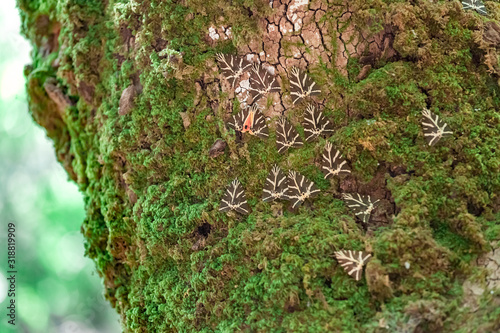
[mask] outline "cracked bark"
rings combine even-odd
[[[322,63],[326,69],[333,67],[347,77],[347,65],[350,60],[357,59],[365,66],[362,73],[356,78],[358,81],[364,78],[375,63],[380,60],[388,60],[398,55],[392,46],[394,40],[391,26],[387,24],[382,31],[375,33],[368,32],[372,23],[368,22],[366,26],[361,29],[351,21],[352,13],[347,2],[343,6],[327,4],[319,1],[290,0],[290,1],[272,1],[273,15],[262,19],[257,23],[262,30],[262,42],[254,41],[247,45],[240,47],[237,54],[246,56],[248,60],[263,63],[286,82],[286,78],[289,74],[289,69],[295,66],[304,70],[315,69]],[[292,105],[289,96],[285,93],[270,95],[271,106],[267,111],[266,115],[270,117],[285,113]],[[239,101],[245,105],[249,102],[247,91],[247,82],[245,78],[236,90]],[[208,35],[214,44],[222,40],[219,36],[222,32],[216,29]],[[223,86],[224,91],[232,93],[231,88]],[[323,105],[325,100],[317,100],[316,102]],[[342,106],[341,95],[338,104]],[[336,22],[336,26],[326,22]],[[263,106],[267,103],[261,102]]]

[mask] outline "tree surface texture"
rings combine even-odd
[[[84,195],[86,214],[81,229],[86,241],[86,255],[93,259],[104,284],[106,297],[121,316],[125,332],[498,332],[500,328],[500,143],[500,91],[499,87],[500,3],[486,0],[487,16],[465,9],[459,1],[305,0],[276,1],[252,0],[130,0],[18,0],[25,34],[33,43],[33,63],[25,69],[31,114],[53,140],[57,158]],[[222,75],[216,54],[242,56],[252,63],[263,63],[281,86],[257,101],[269,129],[268,139],[237,133],[226,125],[252,98],[245,75],[233,85]],[[285,201],[262,202],[262,192],[267,176],[274,164],[305,176],[321,190],[295,210]],[[235,177],[242,183],[251,212],[247,215],[218,211],[227,187]],[[348,275],[335,258],[336,250],[359,250],[372,254],[359,282]],[[333,132],[306,143],[303,120],[310,102],[333,124]],[[323,150],[328,141],[343,154],[352,173],[325,179],[321,169]],[[424,138],[421,111],[426,108],[446,122],[453,133],[430,147]],[[283,114],[301,136],[305,144],[279,154],[276,145],[276,123]],[[294,66],[309,76],[322,92],[293,104],[291,77]],[[361,193],[379,201],[366,224],[343,201],[344,193]]]

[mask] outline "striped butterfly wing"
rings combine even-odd
[[[334,150],[332,144],[328,141],[325,146],[324,152],[322,156],[322,168],[321,166],[322,171],[325,175],[325,179],[329,178],[333,176],[341,176],[346,175],[351,173],[351,170],[348,165],[346,161],[338,150]]]
[[[276,76],[271,74],[260,64],[254,64],[250,78],[250,85],[249,89],[253,104],[255,102],[269,93],[281,91],[281,87],[278,81]]]
[[[250,112],[253,116],[252,117],[251,127],[250,128],[249,133],[258,137],[262,139],[264,139],[268,138],[269,134],[269,132],[264,115],[259,111],[258,107],[255,103],[251,108]]]
[[[441,120],[438,116],[434,114],[428,109],[424,108],[422,111],[423,118],[422,123],[423,128],[424,136],[429,146],[433,146],[442,138],[447,137],[452,135],[453,133],[449,128],[448,124]]]
[[[291,202],[292,200],[292,207],[293,209],[301,205],[306,199],[314,197],[318,195],[320,191],[314,183],[306,178],[302,175],[294,171],[290,171],[288,177],[288,197]]]
[[[358,193],[351,194],[349,193],[344,193],[342,196],[347,205],[354,213],[357,217],[361,219],[363,223],[367,223],[373,210],[375,209],[375,204],[380,200],[372,201],[369,195],[362,195]]]
[[[478,12],[480,14],[485,16],[489,14],[482,0],[463,0],[462,3],[464,9],[467,10],[474,10]]]
[[[290,96],[291,94],[293,104],[299,103],[304,99],[311,96],[318,95],[322,92],[321,91],[315,82],[304,72],[295,67],[291,68],[290,85]]]
[[[244,132],[249,130],[244,130],[244,124],[247,119],[248,119],[249,115],[249,110],[242,110],[237,114],[232,116],[230,120],[227,123],[228,127],[236,131],[237,132]]]
[[[357,281],[361,280],[363,268],[371,256],[372,255],[362,251],[342,250],[335,252],[335,256],[340,265],[344,268],[345,271]]]
[[[252,64],[243,57],[231,55],[226,55],[220,53],[215,54],[220,66],[221,72],[228,81],[233,88],[235,87],[235,83],[239,80],[245,71],[249,70]]]
[[[288,121],[283,116],[278,119],[276,133],[276,142],[277,148],[279,153],[284,153],[291,147],[297,148],[303,145],[303,142],[300,136],[296,130],[289,121]]]
[[[226,212],[232,210],[234,210],[241,214],[245,215],[249,214],[249,207],[245,195],[244,191],[239,181],[235,179],[226,190],[226,192],[223,197],[220,204],[219,211]]]
[[[262,198],[264,202],[268,202],[273,201],[277,199],[288,200],[287,192],[288,192],[287,178],[278,166],[274,165],[267,177],[263,191],[263,195]]]
[[[304,117],[304,124],[303,122],[304,129],[304,133],[306,137],[306,141],[310,142],[317,138],[318,136],[323,135],[331,135],[333,132],[333,124],[324,116],[322,112],[316,109],[313,105],[309,104],[306,110]]]

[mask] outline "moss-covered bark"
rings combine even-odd
[[[31,114],[53,140],[58,158],[84,195],[87,217],[82,226],[88,256],[93,259],[104,281],[106,296],[122,316],[124,330],[136,332],[251,332],[396,331],[491,332],[500,330],[499,264],[500,214],[500,101],[498,51],[500,39],[500,4],[486,0],[489,16],[464,11],[458,1],[324,0],[302,1],[270,1],[254,0],[163,1],[157,0],[19,0],[25,35],[34,43],[33,64],[26,69]],[[349,158],[354,176],[326,181],[318,168],[325,138],[280,156],[276,150],[273,120],[268,141],[246,136],[240,143],[223,123],[245,103],[243,94],[236,94],[218,73],[215,52],[249,55],[274,67],[282,84],[282,93],[268,97],[264,113],[273,119],[284,111],[303,135],[301,124],[305,105],[291,105],[287,74],[292,65],[308,71],[323,91],[315,101],[337,128],[329,140]],[[322,194],[293,213],[284,205],[263,203],[260,199],[266,175],[273,164],[299,171],[318,185]],[[243,183],[252,212],[247,218],[217,211],[224,189],[235,176]],[[422,107],[428,107],[447,122],[455,134],[434,147],[426,146],[420,124]],[[332,256],[339,249],[369,250],[373,255],[360,282],[348,277]],[[357,191],[382,200],[367,226],[359,222],[341,200],[341,193]],[[228,142],[225,154],[210,158],[209,149],[218,138]]]

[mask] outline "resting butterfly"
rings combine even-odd
[[[221,201],[219,211],[226,212],[231,210],[235,210],[239,213],[247,215],[249,212],[249,207],[245,195],[244,191],[239,181],[235,179],[226,190],[226,192]]]
[[[313,182],[309,180],[302,175],[294,171],[290,171],[288,177],[288,186],[289,190],[288,195],[289,198],[292,202],[292,208],[295,208],[301,205],[306,199],[314,197],[319,194],[320,191]]]
[[[463,0],[462,2],[463,8],[467,10],[467,9],[476,10],[479,14],[484,15],[488,15],[488,13],[484,4],[482,0]]]
[[[343,193],[342,196],[347,205],[355,214],[358,217],[366,224],[369,220],[371,212],[375,209],[375,205],[379,200],[373,202],[370,197],[370,195],[362,195],[358,193],[351,194],[349,193]]]
[[[254,103],[261,98],[269,93],[274,92],[281,92],[281,87],[276,76],[270,74],[267,69],[260,64],[254,64],[250,78],[250,87],[249,89],[253,104]]]
[[[438,116],[434,114],[428,109],[424,108],[422,111],[424,118],[422,122],[423,129],[425,138],[429,145],[432,146],[436,144],[441,138],[449,136],[453,134],[453,133],[449,128],[447,124],[441,120]]]
[[[261,112],[259,111],[258,107],[255,103],[254,105],[241,111],[236,115],[233,116],[231,120],[227,123],[229,127],[233,129],[238,132],[244,133],[247,132],[260,138],[264,139],[269,136],[269,132],[266,124],[265,119]]]
[[[263,191],[263,196],[262,198],[264,202],[275,201],[273,200],[279,199],[288,200],[287,191],[288,193],[287,179],[279,167],[279,166],[275,165],[269,173],[266,179],[265,185]]]
[[[336,176],[350,174],[351,172],[346,160],[342,157],[341,153],[337,150],[333,151],[333,147],[331,143],[327,141],[324,152],[322,156],[323,157],[322,162],[322,170],[325,175],[324,179],[326,179],[332,176]],[[334,152],[332,155],[332,151]]]
[[[316,109],[313,105],[309,104],[306,110],[304,117],[304,124],[303,122],[304,129],[304,133],[308,142],[312,141],[321,135],[332,134],[333,132],[333,124],[324,116],[322,112]]]
[[[216,57],[219,62],[221,67],[221,71],[223,75],[228,81],[234,89],[237,80],[242,76],[245,71],[249,70],[252,64],[243,57],[231,55],[225,55],[217,52]]]
[[[314,81],[304,72],[295,67],[291,68],[290,87],[290,94],[292,97],[293,104],[300,103],[304,99],[310,96],[319,95],[321,91]]]
[[[353,277],[358,282],[361,278],[363,267],[372,255],[365,252],[359,251],[346,250],[342,250],[335,252],[335,256],[339,263],[349,275]]]
[[[284,153],[291,147],[297,148],[303,145],[303,142],[300,136],[296,130],[289,121],[287,121],[283,116],[278,119],[277,123],[276,136],[276,142],[277,148],[279,153]]]

